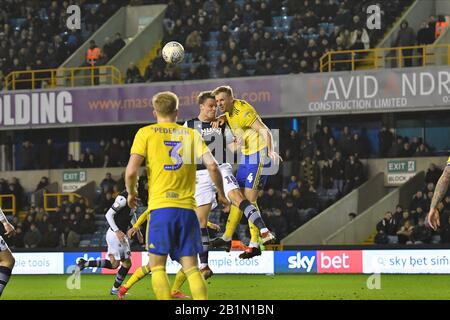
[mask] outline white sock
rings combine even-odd
[[[259,244],[255,242],[250,242],[249,247],[254,248],[258,248],[259,246]]]
[[[268,228],[263,228],[260,230],[260,234],[261,234],[265,233],[269,231]]]
[[[208,266],[209,265],[205,263],[201,263],[199,268],[200,270]]]

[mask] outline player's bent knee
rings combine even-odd
[[[122,261],[122,266],[128,269],[131,268],[132,264],[131,260],[130,259],[126,259]]]
[[[14,268],[15,264],[15,259],[11,254],[10,264],[9,268],[12,269]]]
[[[5,251],[0,260],[0,266],[3,266],[11,269],[14,267],[15,263],[15,259],[11,253],[12,252],[6,251]]]
[[[246,199],[243,194],[239,189],[233,189],[235,190],[231,190],[228,195],[230,199],[235,206],[239,206],[239,205],[242,201],[246,200]]]
[[[120,263],[119,261],[115,260],[111,260],[111,264],[113,269],[117,269],[119,267]]]
[[[256,202],[258,194],[257,190],[245,188],[244,191],[244,195],[246,198],[248,200],[253,203]]]

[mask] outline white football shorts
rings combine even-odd
[[[117,237],[115,233],[113,232],[111,228],[109,228],[106,234],[106,241],[108,246],[108,250],[107,254],[109,255],[113,255],[116,260],[121,260],[130,258],[131,254],[130,246],[128,237],[126,236],[124,242],[120,242]]]
[[[198,170],[196,173],[196,189],[195,196],[197,207],[212,203],[212,210],[217,206],[216,195],[216,188],[208,172],[205,168],[204,170]],[[237,181],[232,172],[232,167],[228,162],[223,164],[219,165],[223,180],[224,191],[227,198],[230,201],[228,194],[231,191],[235,189],[240,189]]]

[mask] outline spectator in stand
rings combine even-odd
[[[421,207],[424,211],[427,205],[426,200],[422,191],[420,190],[418,190],[415,195],[414,195],[412,200],[410,203],[409,210],[412,212],[416,212],[417,210],[417,208]]]
[[[341,151],[344,158],[347,158],[348,156],[351,152],[351,147],[353,139],[350,130],[348,126],[344,126],[341,136],[338,141],[338,149]]]
[[[388,243],[396,243],[398,242],[397,231],[398,226],[395,219],[393,218],[392,213],[388,211],[388,212],[385,213],[385,217],[377,224],[376,228],[377,232],[383,231],[382,232],[382,234],[386,235],[387,239],[388,239]]]
[[[437,39],[443,34],[445,30],[449,25],[449,23],[448,18],[447,18],[443,15],[439,15],[438,18],[438,20],[436,24],[435,39]]]
[[[94,168],[98,166],[98,165],[95,159],[95,155],[93,154],[89,154],[88,157],[83,165],[84,168]]]
[[[389,239],[386,234],[384,230],[382,229],[378,230],[377,229],[377,234],[375,235],[374,242],[375,244],[384,245],[382,244],[387,244],[389,243]]]
[[[409,25],[408,21],[404,20],[401,24],[396,39],[394,43],[394,47],[408,47],[416,45],[416,36],[414,31]],[[413,49],[408,48],[402,50],[403,61],[401,62],[401,66],[405,67],[409,67],[413,66]]]
[[[108,152],[110,163],[111,161],[112,166],[117,167],[115,166],[120,166],[120,161],[122,148],[121,147],[118,138],[114,137],[112,140],[111,144],[109,146]]]
[[[34,169],[34,163],[33,146],[31,142],[27,140],[23,142],[22,147],[22,170],[30,170]]]
[[[311,134],[308,132],[305,133],[305,138],[301,140],[300,148],[301,158],[304,159],[307,157],[313,158],[317,149],[317,145],[315,141],[311,138]]]
[[[314,187],[315,188],[317,187],[320,179],[320,170],[319,166],[316,161],[310,158],[311,157],[306,157],[301,163],[300,168],[300,172],[299,177],[309,185]]]
[[[35,190],[36,191],[37,191],[46,187],[49,185],[49,181],[48,177],[42,177],[39,182]]]
[[[126,44],[121,35],[118,31],[115,35],[115,39],[113,43],[113,55],[109,57],[111,58],[117,54]]]
[[[114,200],[112,197],[112,193],[110,192],[105,192],[107,193],[102,193],[97,209],[97,212],[100,214],[105,214],[107,210],[111,207],[114,202]]]
[[[300,226],[307,221],[301,221],[300,218],[299,211],[294,205],[293,199],[290,197],[288,197],[285,202],[285,206],[283,210],[286,218],[288,222],[288,225],[287,232],[290,233],[297,229]]]
[[[353,50],[366,50],[370,49],[370,39],[366,29],[362,27],[363,28],[358,28],[351,32],[351,42],[350,49]]]
[[[95,40],[90,40],[89,47],[89,48],[86,53],[86,65],[92,67],[91,71],[91,75],[90,84],[93,85],[97,85],[101,82],[99,77],[100,76],[99,69],[94,67],[98,67],[98,61],[100,58],[101,54],[101,50],[96,44]]]
[[[418,147],[415,153],[414,152],[414,156],[419,157],[431,156],[427,146],[423,143],[421,143]]]
[[[106,193],[107,192],[112,192],[113,190],[113,188],[116,183],[116,182],[112,177],[111,173],[107,172],[109,173],[106,173],[105,177],[100,184],[101,189]]]
[[[288,223],[281,209],[277,208],[273,208],[272,210],[272,214],[269,218],[267,222],[268,225],[271,231],[272,229],[276,235],[277,238],[282,239],[287,236],[288,232]]]
[[[26,205],[25,193],[23,188],[18,178],[15,177],[14,176],[9,184],[9,192],[7,193],[11,193],[15,196],[16,200],[16,210],[19,211]]]
[[[409,240],[410,242],[410,237],[412,233],[414,227],[409,219],[407,220],[406,220],[397,233],[398,239],[398,243],[402,244],[406,244]]]
[[[433,44],[435,41],[435,25],[434,27],[430,27],[430,23],[428,21],[424,21],[423,23],[422,21],[421,27],[419,30],[417,34],[417,44],[422,46],[427,45]],[[418,50],[419,60],[419,66],[422,66],[423,62],[422,56],[423,52],[423,49],[419,48]]]
[[[442,170],[437,167],[434,163],[430,163],[429,168],[426,173],[425,178],[425,184],[432,183],[435,185],[436,185],[439,179],[442,174]]]
[[[8,246],[9,245],[13,248],[24,248],[24,235],[23,228],[21,223],[20,223],[15,226],[15,228],[16,232],[14,237],[12,239],[12,243],[10,242],[8,242]]]
[[[345,162],[342,158],[340,152],[336,152],[336,154],[334,160],[333,159],[331,170],[333,182],[333,188],[338,190],[338,194],[342,195],[344,191],[345,179]]]
[[[388,155],[390,147],[391,148],[393,140],[394,140],[394,136],[391,131],[387,129],[387,128],[384,124],[381,128],[380,132],[378,134],[378,141],[379,145],[378,146],[379,150],[380,158],[386,158]]]
[[[339,151],[340,151],[337,146],[336,143],[335,139],[332,137],[330,137],[328,141],[323,147],[322,149],[325,159],[332,159],[338,150]]]
[[[74,160],[72,154],[69,154],[67,158],[67,160],[64,165],[65,170],[66,169],[73,168],[78,168],[78,161]]]
[[[55,150],[52,138],[48,138],[45,145],[41,148],[40,149],[39,155],[40,159],[40,169],[52,169],[53,167],[52,161],[54,157],[55,151]]]
[[[102,50],[104,54],[110,58],[111,58],[115,55],[113,41],[110,37],[106,37],[104,41],[103,50]]]
[[[410,157],[412,156],[414,152],[411,147],[409,143],[408,142],[404,142],[406,143],[403,143],[403,147],[400,151],[399,157]]]
[[[403,138],[399,136],[397,136],[396,141],[390,148],[388,153],[389,157],[393,157],[392,158],[400,156],[403,149],[403,145],[404,143]]]
[[[333,186],[333,177],[332,166],[333,160],[329,159],[331,160],[325,160],[323,163],[321,174],[322,180],[322,184],[321,184],[324,189],[331,189]]]
[[[60,234],[57,227],[56,228],[53,224],[49,224],[48,227],[47,231],[44,233],[41,241],[40,246],[46,248],[54,248],[59,246],[60,238]]]
[[[363,166],[361,162],[358,158],[353,155],[350,155],[348,162],[346,163],[345,172],[346,181],[345,188],[345,192],[346,194],[359,187],[362,183],[364,179],[364,170]]]
[[[297,177],[295,176],[291,176],[290,182],[288,186],[288,192],[291,193],[293,189],[297,187]]]
[[[358,158],[366,158],[367,156],[365,143],[363,142],[358,133],[354,133],[353,136],[350,148],[350,155],[353,155]]]
[[[417,244],[430,243],[432,235],[431,232],[430,228],[427,228],[424,223],[424,219],[422,218],[418,220],[418,224],[413,228],[410,238],[410,242],[413,244]]]
[[[42,235],[41,234],[34,223],[31,223],[29,231],[26,232],[24,236],[24,242],[25,248],[36,248],[40,243],[42,239]]]
[[[135,62],[130,62],[128,67],[126,71],[126,74],[125,83],[129,84],[143,82],[143,78],[142,77],[139,68],[133,63]]]

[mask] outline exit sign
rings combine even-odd
[[[87,178],[86,173],[86,171],[79,170],[75,171],[76,170],[72,171],[64,171],[63,174],[63,183],[77,182],[78,183],[82,182],[86,182]]]
[[[416,172],[416,161],[414,160],[393,160],[387,162],[387,172],[390,173],[412,173]]]

